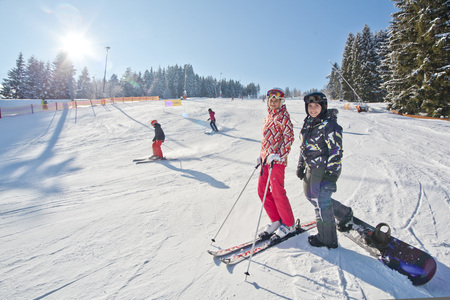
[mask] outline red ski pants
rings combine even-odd
[[[274,222],[279,220],[284,224],[288,226],[294,225],[295,221],[290,203],[285,190],[284,186],[285,170],[285,166],[280,164],[274,164],[272,169],[265,201],[264,208],[271,221]],[[262,202],[263,200],[270,169],[270,165],[266,164],[263,168],[263,172],[258,181],[258,194]]]
[[[158,140],[157,140],[153,142],[152,147],[153,151],[153,155],[155,155],[159,157],[163,157],[163,154],[161,149],[162,141]]]

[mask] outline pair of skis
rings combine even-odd
[[[164,160],[168,160],[164,157],[165,158],[157,158],[149,157],[147,158],[141,158],[133,159],[133,162],[137,163],[135,164],[140,164],[154,162]]]
[[[227,265],[233,265],[245,260],[249,258],[252,254],[251,250],[253,245],[253,241],[249,241],[244,243],[224,249],[218,250],[208,250],[207,252],[215,257],[220,257],[220,260]],[[270,236],[264,238],[258,237],[255,243],[255,247],[253,250],[253,256],[261,252],[290,238],[305,232],[316,227],[316,221],[311,221],[304,223],[300,224],[298,223],[294,232],[291,233],[280,239],[270,239]]]

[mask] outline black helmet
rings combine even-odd
[[[320,104],[322,108],[320,113],[318,117],[322,119],[327,110],[327,99],[326,95],[320,92],[314,92],[308,94],[304,97],[306,114],[309,115],[308,110],[308,104],[311,103],[316,103]]]

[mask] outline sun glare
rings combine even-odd
[[[63,44],[63,50],[67,52],[72,59],[79,60],[83,59],[87,55],[91,52],[90,51],[91,46],[89,42],[85,37],[83,34],[76,33],[72,33],[70,34],[69,34],[62,40]]]

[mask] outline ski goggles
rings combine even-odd
[[[323,96],[317,95],[310,95],[312,96],[308,96],[304,99],[306,103],[306,104],[313,103],[320,103],[325,101],[327,100],[322,97]]]
[[[284,92],[278,89],[272,89],[268,91],[267,94],[268,99],[275,98],[279,99],[284,98]]]

